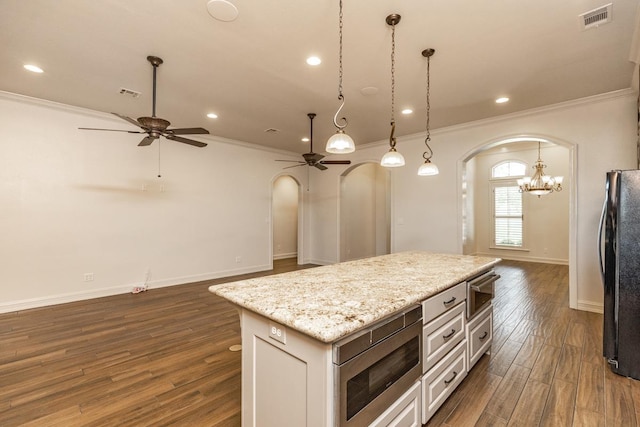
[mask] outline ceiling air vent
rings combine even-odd
[[[588,30],[586,29],[596,28],[601,25],[611,22],[612,18],[612,3],[607,4],[598,8],[579,15],[580,23],[582,30]]]
[[[264,130],[265,133],[274,134],[280,132],[280,130],[273,128],[269,128]]]
[[[121,95],[125,95],[129,96],[133,98],[138,98],[141,96],[141,92],[139,92],[129,89],[124,88],[120,88],[119,92]]]

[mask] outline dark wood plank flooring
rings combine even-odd
[[[230,304],[208,292],[208,286],[231,280],[230,278],[151,290],[144,293],[121,295],[0,315],[0,426],[240,426],[240,352],[229,352],[229,347],[240,342],[238,314]],[[611,374],[601,355],[602,315],[568,309],[568,268],[563,266],[505,261],[496,268],[502,276],[496,286],[495,311],[495,339],[491,355],[484,356],[460,386],[429,422],[427,426],[637,426],[640,418],[640,382]],[[274,262],[274,271],[235,277],[233,280],[298,269],[294,259]]]

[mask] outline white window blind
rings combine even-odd
[[[494,242],[496,246],[519,247],[523,247],[523,225],[522,202],[522,196],[517,186],[494,186]]]

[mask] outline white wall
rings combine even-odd
[[[210,146],[199,148],[166,140],[162,142],[161,179],[157,179],[158,141],[148,147],[137,147],[141,136],[115,132],[81,131],[78,127],[129,129],[126,123],[109,115],[0,92],[0,124],[2,131],[0,146],[0,260],[0,312],[128,291],[144,282],[149,270],[149,287],[170,285],[271,268],[271,187],[274,177],[282,172],[282,164],[273,160],[279,158],[299,160],[299,155],[263,150],[247,144],[210,137],[200,138]],[[290,173],[306,185],[306,170],[298,168]],[[83,282],[85,272],[95,274],[92,282]],[[209,128],[215,133],[215,121]]]
[[[290,176],[284,175],[279,177],[274,181],[273,188],[273,201],[272,205],[273,219],[273,259],[282,259],[295,257],[297,254],[298,232],[298,212],[299,184]]]
[[[572,188],[565,188],[575,204],[571,208],[575,215],[575,253],[569,255],[574,278],[576,306],[584,309],[599,310],[602,304],[602,288],[599,275],[596,243],[598,224],[604,192],[604,179],[606,171],[616,168],[627,169],[636,168],[636,94],[631,91],[622,91],[591,98],[497,118],[439,130],[432,133],[433,161],[439,166],[440,174],[432,177],[418,177],[415,172],[422,161],[423,135],[400,138],[396,147],[407,159],[407,166],[391,170],[392,188],[392,252],[415,249],[452,253],[462,253],[462,207],[462,162],[487,145],[517,135],[545,137],[567,147],[575,147],[577,169]],[[330,211],[338,187],[329,179],[317,191],[323,198],[314,200],[314,209]],[[359,148],[350,158],[355,162],[380,159],[388,147],[383,142]],[[327,214],[319,223],[315,217],[311,229],[329,233],[336,229],[334,220]],[[330,258],[331,246],[313,245],[312,252]],[[324,234],[324,242],[334,241],[330,235]]]
[[[517,160],[528,165],[526,175],[531,176],[534,171],[531,167],[538,157],[537,146],[532,147],[530,143],[510,143],[482,153],[475,157],[475,176],[473,183],[475,197],[475,254],[493,256],[509,259],[560,264],[569,264],[569,211],[570,191],[562,191],[539,197],[529,194],[523,194],[524,222],[524,238],[526,251],[502,249],[492,249],[491,225],[493,218],[491,207],[492,194],[490,180],[491,168],[502,161]],[[572,186],[569,150],[561,146],[544,144],[541,149],[541,158],[547,167],[544,171],[546,175],[567,177],[562,186],[568,189]]]
[[[366,163],[353,166],[341,179],[340,207],[341,245],[340,259],[344,261],[364,258],[389,253],[389,234],[388,171],[377,163]]]

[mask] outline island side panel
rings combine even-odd
[[[331,345],[316,340],[250,311],[242,309],[240,313],[242,333],[242,427],[280,427],[284,425],[291,425],[311,427],[330,427],[334,425],[333,397],[333,370]]]

